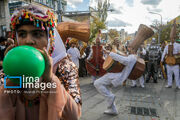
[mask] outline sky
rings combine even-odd
[[[108,29],[115,29],[119,30],[123,28],[126,31],[128,31],[128,33],[133,33],[138,30],[139,25],[142,24],[149,26],[153,23],[152,22],[156,20],[160,22],[161,20],[160,14],[162,17],[162,23],[164,24],[176,17],[180,15],[180,0],[110,0],[110,8],[112,8],[116,11],[110,12],[108,12],[108,16],[107,21]],[[89,10],[89,6],[95,8],[98,0],[67,0],[68,5],[67,8],[68,11],[72,10],[71,11],[75,10],[80,11],[84,11]],[[148,12],[154,12],[159,14],[152,14]]]
[[[67,11],[88,11],[89,9],[90,4],[90,0],[66,0],[67,2]]]

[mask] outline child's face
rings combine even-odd
[[[77,44],[73,43],[72,42],[71,47],[76,47],[76,45]]]
[[[27,45],[32,46],[39,49],[43,49],[44,47],[46,48],[48,43],[48,39],[46,31],[44,31],[40,28],[38,28],[32,25],[24,25],[20,27],[17,30],[17,37],[18,45]]]

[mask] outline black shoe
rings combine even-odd
[[[137,85],[132,85],[131,88],[133,88],[137,87]]]
[[[149,83],[149,80],[146,80],[146,83]]]
[[[154,83],[158,83],[157,80],[154,80]]]

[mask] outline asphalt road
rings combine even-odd
[[[131,88],[130,86],[131,82],[132,81],[128,80],[126,86],[120,86],[116,88],[112,88],[112,92],[116,95],[116,100],[115,100],[119,114],[116,116],[112,116],[103,114],[103,113],[107,106],[104,97],[99,94],[98,93],[91,82],[91,78],[89,77],[83,77],[85,78],[80,78],[80,82],[82,98],[83,102],[82,109],[82,115],[81,120],[180,120],[180,90],[175,89],[175,83],[173,84],[173,88],[165,88],[166,82],[165,80],[160,79],[159,78],[158,83],[149,83],[145,84],[145,88],[135,87],[137,88]]]

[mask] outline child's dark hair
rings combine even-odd
[[[5,41],[8,40],[4,37],[0,37],[0,43]]]

